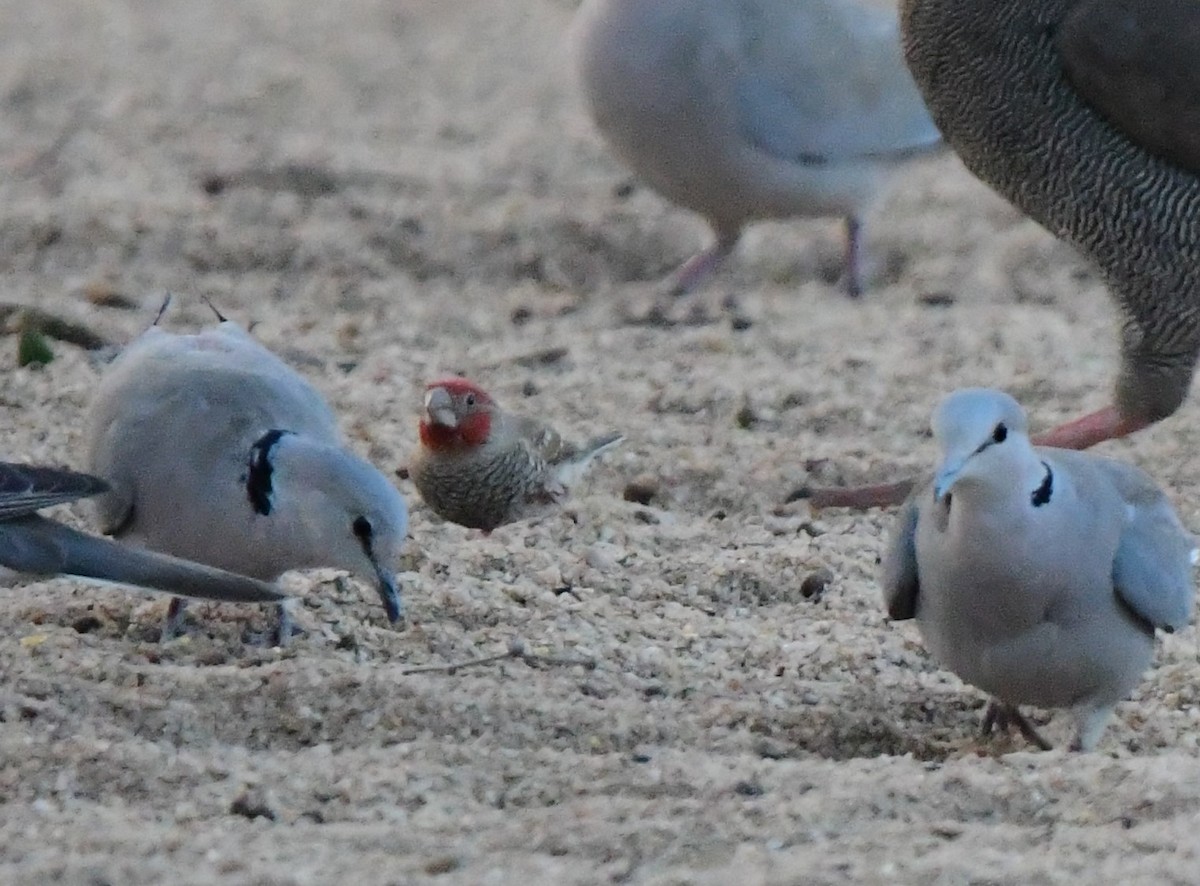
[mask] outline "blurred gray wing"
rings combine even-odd
[[[882,568],[882,581],[885,606],[889,616],[895,620],[906,620],[915,618],[919,594],[919,573],[916,549],[916,534],[919,515],[916,491],[903,504],[883,559]],[[917,491],[922,492],[928,491],[922,486]]]
[[[511,419],[520,437],[535,456],[548,463],[552,463],[561,458],[568,446],[556,430],[536,420],[523,416],[511,415]]]
[[[896,9],[891,6],[841,0],[797,2],[793,0],[764,0],[743,4],[742,23],[744,34],[733,87],[739,125],[746,139],[760,150],[787,161],[818,164],[900,155],[939,145],[941,138],[904,63]]]
[[[0,462],[0,520],[31,514],[42,508],[98,494],[108,489],[108,484],[96,477],[63,469]]]
[[[1168,631],[1181,630],[1190,621],[1194,605],[1193,563],[1196,552],[1196,540],[1182,525],[1168,499],[1143,472],[1132,466],[1106,460],[1101,465],[1116,485],[1126,503],[1127,511],[1113,565],[1113,581],[1116,594],[1136,615],[1154,627]]]

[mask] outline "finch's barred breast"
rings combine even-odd
[[[519,520],[547,503],[545,489],[547,463],[525,444],[458,455],[428,455],[412,464],[412,477],[425,502],[443,519],[465,526],[489,531],[501,525]]]

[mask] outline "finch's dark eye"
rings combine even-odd
[[[466,405],[469,407],[474,406],[476,402],[476,396],[472,393],[468,393],[465,399]]]
[[[1004,423],[998,423],[994,429],[992,436],[993,443],[1002,443],[1007,439],[1008,430]]]
[[[373,536],[373,527],[369,519],[363,516],[357,516],[352,523],[352,530],[355,536],[364,543],[369,542]]]

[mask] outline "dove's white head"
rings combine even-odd
[[[403,610],[394,572],[407,533],[407,510],[403,497],[378,469],[341,447],[316,442],[285,431],[271,431],[255,444],[246,487],[254,510],[275,520],[280,550],[293,559],[292,565],[331,566],[341,568],[374,582],[390,620],[396,622]]]
[[[942,450],[942,457],[934,481],[934,496],[941,501],[953,490],[969,487],[986,488],[1003,491],[1009,488],[1022,488],[1027,479],[1040,477],[1043,469],[1029,439],[1026,415],[1017,401],[1003,392],[982,388],[969,388],[956,391],[945,397],[934,412],[932,420],[933,433]]]

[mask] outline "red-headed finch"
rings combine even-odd
[[[445,520],[489,532],[501,525],[539,516],[562,504],[595,456],[624,440],[623,435],[611,432],[578,446],[565,441],[552,429],[533,420],[505,412],[486,391],[464,378],[448,378],[427,385],[419,431],[419,443],[409,465],[410,476],[427,505]]]

